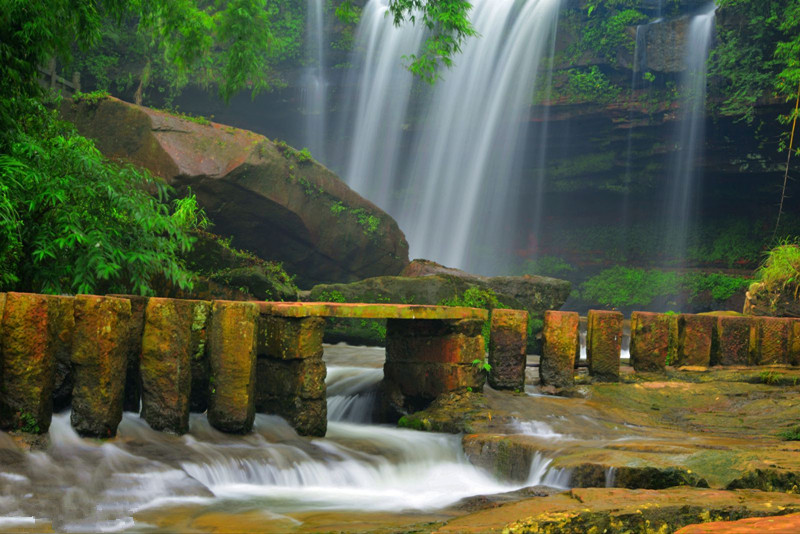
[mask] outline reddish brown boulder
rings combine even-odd
[[[142,416],[153,429],[181,434],[187,433],[189,426],[189,406],[192,381],[191,352],[191,337],[195,306],[201,304],[197,301],[151,298],[146,309],[144,330],[142,340],[141,372],[142,394]]]
[[[53,400],[53,409],[55,413],[68,408],[71,403],[74,381],[72,372],[71,357],[72,346],[75,323],[74,318],[74,298],[65,296],[48,296],[49,334],[49,340],[55,361]]]
[[[683,314],[679,316],[678,325],[679,334],[677,360],[672,364],[678,366],[687,366],[706,367],[710,366],[713,335],[717,320],[716,316],[703,315]]]
[[[612,311],[589,310],[588,315],[587,346],[587,356],[590,376],[600,381],[614,382],[619,381],[620,371],[621,344],[623,329],[623,313]]]
[[[768,317],[760,317],[755,319],[757,327],[757,333],[755,337],[754,352],[752,356],[752,363],[756,365],[785,364],[790,363],[791,336],[794,329],[791,319]]]
[[[287,271],[297,275],[299,284],[309,287],[317,283],[353,281],[375,276],[398,274],[408,262],[408,244],[396,222],[382,210],[353,191],[331,171],[314,161],[301,158],[298,151],[252,132],[212,123],[204,124],[164,112],[107,98],[94,102],[65,102],[61,111],[77,128],[81,134],[95,140],[100,151],[112,159],[122,159],[145,168],[175,187],[189,186],[214,223],[215,232],[225,237],[232,236],[237,247],[246,249],[265,259],[282,261]],[[267,227],[271,231],[252,231]]]
[[[542,385],[560,388],[570,387],[574,385],[574,364],[580,346],[579,339],[579,315],[574,312],[547,311],[545,314],[543,335],[544,339],[543,350],[540,362],[540,379]]]
[[[125,344],[127,365],[123,410],[131,412],[139,412],[141,400],[141,387],[140,362],[146,309],[148,301],[147,297],[132,295],[113,294],[108,296],[128,299],[131,304],[131,318],[129,323],[128,334]]]
[[[130,300],[116,298],[82,295],[75,298],[75,329],[71,359],[74,373],[74,382],[71,421],[73,428],[82,436],[100,438],[114,437],[121,418],[127,365],[127,352],[123,344],[127,338],[131,311]]]
[[[7,293],[0,330],[0,339],[2,343],[2,381],[0,385],[0,425],[5,430],[18,430],[36,434],[47,433],[51,420],[55,362],[52,346],[49,340],[49,298],[43,295]]]
[[[527,311],[500,309],[496,309],[492,311],[488,362],[491,367],[488,376],[488,383],[495,389],[515,389],[520,390],[524,389],[527,353],[528,321],[528,315]]]
[[[670,344],[671,317],[667,315],[648,312],[633,312],[631,319],[631,338],[630,345],[631,363],[636,372],[665,372]]]
[[[717,318],[715,337],[712,355],[712,364],[727,366],[749,365],[750,357],[751,336],[755,336],[754,324],[751,317],[721,316]]]
[[[250,432],[255,416],[256,355],[258,306],[254,303],[240,302],[214,301],[209,335],[210,393],[208,412],[209,423],[214,427],[224,432],[241,434]]]

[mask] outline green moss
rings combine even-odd
[[[110,93],[106,91],[99,90],[97,91],[93,91],[88,93],[76,92],[72,98],[75,103],[86,103],[92,105],[96,105],[100,102],[110,97]]]

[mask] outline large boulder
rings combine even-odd
[[[436,305],[460,300],[470,288],[493,291],[501,305],[513,309],[528,311],[532,327],[528,350],[537,350],[541,340],[542,320],[545,311],[561,309],[571,292],[571,282],[542,276],[496,277],[485,277],[446,267],[427,260],[414,260],[403,271],[401,276],[375,277],[348,284],[319,284],[302,297],[310,301],[326,301]],[[372,344],[380,342],[381,331],[366,320],[335,320],[326,333],[329,341],[343,341]]]
[[[190,187],[214,223],[215,232],[232,237],[235,245],[253,252],[263,259],[282,261],[289,272],[296,274],[298,284],[308,286],[323,282],[348,282],[369,277],[399,273],[408,262],[408,246],[404,236],[390,216],[354,192],[332,172],[311,159],[307,152],[298,152],[284,143],[274,142],[258,134],[190,117],[182,117],[108,98],[98,100],[67,101],[61,110],[65,118],[75,123],[80,133],[95,140],[99,149],[108,157],[121,159],[146,168],[172,185],[181,188]]]
[[[762,282],[754,282],[749,288],[747,292],[743,311],[745,315],[760,316],[787,317],[800,317],[800,299],[796,295],[798,294],[796,285],[791,283],[786,284],[785,288],[777,289],[772,289]]]

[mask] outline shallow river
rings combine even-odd
[[[257,415],[253,433],[243,437],[224,434],[210,427],[204,415],[192,415],[189,434],[180,437],[153,431],[134,413],[125,413],[117,438],[108,442],[79,438],[70,427],[68,412],[54,416],[50,432],[51,445],[46,452],[20,453],[8,435],[0,433],[0,530],[48,525],[62,532],[152,531],[158,528],[146,519],[185,509],[216,509],[232,515],[260,514],[268,521],[295,524],[304,511],[400,512],[425,513],[441,509],[467,497],[507,492],[529,485],[560,485],[558,473],[548,469],[548,460],[541,458],[534,462],[529,480],[520,486],[503,482],[472,466],[463,455],[459,436],[411,431],[370,423],[375,388],[382,377],[383,349],[327,346],[329,427],[325,439],[301,438],[280,417]],[[536,433],[546,433],[546,429],[532,429]]]

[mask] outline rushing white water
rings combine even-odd
[[[683,262],[685,258],[689,230],[696,213],[698,186],[702,178],[702,161],[704,152],[705,132],[705,110],[707,87],[707,61],[714,34],[716,5],[711,2],[702,13],[693,17],[690,22],[686,50],[686,70],[683,76],[681,87],[684,98],[681,120],[676,140],[679,149],[672,164],[671,190],[669,196],[668,213],[666,219],[667,249],[675,254]]]
[[[365,349],[364,368],[330,364],[328,379],[329,405],[333,408],[326,438],[300,438],[282,418],[257,414],[253,432],[244,436],[226,435],[209,426],[205,415],[192,414],[189,435],[175,436],[154,431],[134,413],[125,413],[116,440],[101,442],[80,438],[70,426],[69,413],[55,415],[50,431],[51,446],[45,452],[21,453],[6,434],[0,433],[0,457],[4,465],[0,477],[0,529],[50,523],[57,532],[148,531],[138,515],[176,508],[218,509],[224,513],[257,512],[272,521],[299,522],[290,515],[312,510],[373,511],[387,512],[430,511],[449,506],[466,497],[509,492],[530,485],[566,486],[569,474],[550,467],[550,459],[536,455],[526,484],[503,483],[470,463],[463,454],[460,436],[421,432],[354,422],[367,422],[376,386],[382,377],[376,350]],[[325,348],[343,354],[343,361],[352,361],[357,350],[347,347]]]
[[[308,0],[307,4],[306,45],[307,60],[309,64],[304,71],[302,84],[303,104],[305,119],[304,141],[306,145],[317,159],[324,161],[326,153],[328,90],[328,83],[326,77],[326,54],[325,12],[326,0]]]
[[[416,51],[423,36],[418,27],[408,24],[396,29],[384,15],[388,0],[370,0],[365,7],[359,32],[359,52],[351,62],[359,66],[359,83],[352,83],[352,96],[345,114],[343,132],[353,132],[342,151],[348,160],[340,165],[349,184],[392,214],[409,237],[412,256],[430,258],[450,265],[484,272],[496,259],[491,251],[509,251],[514,235],[503,226],[515,223],[521,150],[526,141],[528,112],[538,85],[550,79],[542,59],[553,50],[560,0],[475,0],[470,17],[480,37],[467,40],[453,67],[432,88],[416,84],[397,58]],[[412,127],[423,117],[423,130]]]

